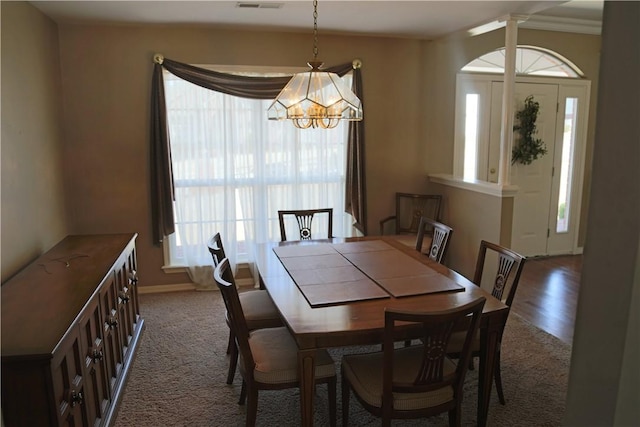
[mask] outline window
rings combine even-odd
[[[569,222],[571,206],[571,202],[570,197],[572,193],[570,177],[574,175],[572,169],[574,162],[573,155],[575,151],[577,122],[578,98],[572,97],[567,97],[565,101],[564,124],[562,143],[561,165],[560,176],[560,184],[557,209],[556,228],[556,233],[566,233],[569,229]]]
[[[521,75],[578,78],[582,76],[582,72],[573,64],[567,59],[554,52],[542,48],[529,46],[519,46],[516,51],[516,74]],[[471,72],[504,74],[505,48],[501,48],[481,56],[470,62],[462,68],[462,71]]]
[[[463,178],[466,180],[474,180],[477,176],[477,159],[478,137],[478,118],[479,108],[478,110],[479,96],[477,93],[470,93],[466,95],[465,112],[464,152],[464,167]]]
[[[277,210],[334,207],[334,235],[339,236],[351,235],[351,216],[344,213],[344,201],[346,146],[348,125],[346,121],[331,130],[315,129],[298,130],[289,122],[268,121],[266,110],[272,101],[240,98],[201,88],[176,77],[165,71],[164,80],[176,199],[175,204],[176,232],[168,240],[169,264],[174,265],[210,265],[210,256],[206,248],[206,241],[216,232],[220,232],[223,238],[227,255],[236,262],[252,261],[254,243],[279,239]]]

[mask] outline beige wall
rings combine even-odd
[[[1,107],[1,278],[3,282],[64,237],[69,232],[64,203],[65,197],[63,173],[61,116],[62,96],[60,88],[57,27],[38,11],[25,3],[2,1],[1,6],[1,38],[2,42],[1,81],[2,94]]]
[[[169,58],[188,63],[282,66],[301,66],[312,57],[312,37],[306,33],[273,33],[224,30],[198,26],[140,26],[60,25],[58,31],[64,118],[61,122],[54,121],[61,110],[45,100],[33,108],[21,98],[11,102],[29,111],[43,110],[50,116],[34,125],[32,121],[29,130],[46,126],[48,139],[59,133],[49,131],[51,126],[64,126],[62,149],[56,150],[42,138],[33,139],[41,145],[12,147],[23,151],[23,157],[37,157],[48,149],[54,152],[43,157],[53,161],[36,169],[22,170],[11,177],[23,175],[15,189],[14,216],[3,219],[3,248],[11,252],[15,270],[67,233],[137,232],[141,286],[188,282],[186,274],[165,274],[161,269],[163,262],[162,248],[151,244],[148,174],[149,98],[153,54],[159,52]],[[429,42],[406,39],[342,36],[321,33],[318,56],[328,64],[336,64],[360,58],[363,62],[368,212],[368,229],[377,234],[379,220],[393,212],[395,191],[422,192],[429,190],[427,172],[451,172],[453,145],[453,108],[456,71],[469,60],[504,44],[503,32],[498,31],[469,39]],[[588,55],[598,51],[598,37],[521,30],[521,37],[532,43],[537,42],[566,54],[591,76],[596,75],[598,58],[587,60]],[[13,31],[15,37],[29,40],[35,34],[54,31],[55,26],[30,5],[19,3],[8,9],[27,11],[31,21],[19,14],[3,21],[3,33]],[[57,64],[56,47],[43,49],[44,40],[56,40],[55,34],[29,44],[29,50],[46,50],[45,55],[33,54],[49,65],[29,68],[50,70],[36,75],[48,82],[46,90],[37,90],[39,94],[57,90],[57,72],[51,73],[51,64]],[[45,217],[33,221],[33,234],[47,243],[29,242],[19,249],[6,245],[5,229],[22,234],[21,220],[37,213]],[[57,205],[40,211],[30,199],[34,193],[30,180],[46,187],[38,190]],[[3,87],[11,87],[25,75],[21,72],[3,74]],[[66,215],[62,203],[60,165],[56,160],[61,154],[65,175]],[[3,109],[3,140],[6,127],[18,121]],[[53,169],[59,173],[42,183],[40,172]],[[48,226],[42,231],[42,224],[68,222],[69,226]],[[5,209],[4,151],[3,147],[3,214]],[[3,43],[3,66],[8,55]],[[463,239],[464,233],[458,230],[456,239]],[[22,30],[35,25],[39,27],[30,31]]]
[[[188,63],[293,66],[302,66],[312,57],[312,37],[308,34],[245,32],[197,27],[125,26],[119,27],[66,25],[60,27],[60,42],[63,90],[65,94],[65,158],[76,160],[69,164],[68,189],[73,196],[68,206],[73,231],[80,233],[135,231],[139,233],[138,251],[141,286],[185,282],[186,276],[165,274],[159,269],[162,265],[162,249],[151,245],[148,173],[149,98],[153,54],[158,52],[169,58]],[[322,35],[319,41],[319,57],[328,64],[339,64],[359,57],[363,63],[364,99],[367,144],[366,148],[369,196],[369,226],[373,230],[378,219],[392,211],[394,189],[411,185],[415,191],[426,182],[422,161],[424,151],[420,138],[420,116],[415,88],[421,87],[420,58],[420,41],[410,40]]]

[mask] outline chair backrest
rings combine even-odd
[[[288,241],[286,231],[288,223],[292,223],[292,221],[287,221],[287,217],[294,216],[297,223],[297,228],[299,235],[299,240],[311,240],[314,238],[318,239],[331,238],[333,237],[333,208],[324,208],[320,209],[296,210],[279,210],[278,213],[281,238],[282,241]],[[326,216],[327,231],[326,235],[318,236],[312,236],[312,222],[316,214],[325,214]]]
[[[407,312],[386,308],[385,314],[384,347],[383,397],[382,408],[392,410],[393,393],[422,393],[448,386],[454,387],[454,399],[461,399],[465,375],[468,367],[471,354],[473,338],[477,332],[480,318],[486,299],[481,297],[471,302],[456,308],[438,312]],[[423,348],[422,357],[420,365],[415,367],[415,376],[412,382],[395,382],[393,373],[394,343],[407,338],[402,334],[407,322],[420,324],[422,333],[420,344]],[[459,360],[454,371],[446,374],[444,368],[447,355],[447,347],[452,333],[466,330],[466,335]],[[404,322],[397,326],[396,322]]]
[[[440,219],[440,214],[442,195],[433,195],[402,193],[396,193],[396,234],[417,234],[421,216],[431,218],[437,221]]]
[[[236,341],[241,355],[241,361],[245,364],[241,368],[247,375],[253,375],[254,360],[249,345],[249,331],[239,298],[238,292],[228,258],[223,258],[216,266],[213,273],[214,279],[222,295],[230,325],[234,332]]]
[[[526,259],[527,258],[512,250],[496,244],[482,240],[480,246],[473,282],[478,286],[482,286],[483,280],[491,279],[492,288],[492,296],[504,302],[511,307],[519,281]],[[487,257],[491,252],[497,259],[497,266],[494,272],[493,268],[486,274],[485,268],[489,267]],[[505,297],[505,291],[508,290]]]
[[[416,251],[422,251],[423,242],[425,233],[428,232],[432,235],[428,253],[429,258],[439,263],[442,263],[453,229],[446,225],[429,218],[423,216],[421,217],[416,240]]]
[[[218,265],[222,259],[226,258],[225,252],[223,246],[220,234],[218,231],[216,234],[212,236],[208,242],[208,249],[212,257],[214,267]]]

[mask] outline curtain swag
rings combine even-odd
[[[162,70],[163,68],[178,77],[204,88],[240,97],[255,99],[274,99],[288,82],[291,77],[251,77],[222,73],[171,60],[155,54],[151,93],[151,121],[150,144],[151,198],[153,237],[153,244],[161,244],[164,237],[175,233],[173,209],[174,192],[170,142],[169,137]],[[361,233],[366,234],[366,214],[364,148],[364,121],[349,122],[346,173],[345,210],[354,217],[354,225]],[[353,91],[364,104],[360,63],[357,59],[352,62],[323,69],[343,76],[353,70]]]

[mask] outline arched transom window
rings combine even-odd
[[[516,53],[516,74],[523,75],[557,77],[576,78],[581,78],[583,74],[579,68],[565,58],[554,52],[537,47],[527,46],[518,46]],[[505,55],[505,48],[501,48],[481,56],[470,62],[461,71],[479,73],[504,73]]]

